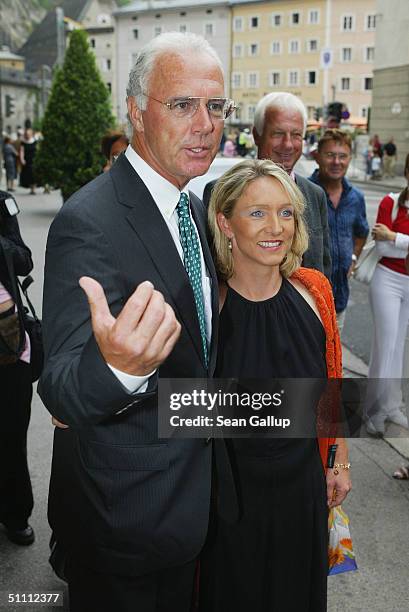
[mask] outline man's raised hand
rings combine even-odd
[[[93,279],[85,276],[80,279],[79,284],[86,294],[90,306],[92,327],[96,341],[106,363],[122,372],[138,376],[148,375],[154,370],[168,357],[180,335],[181,327],[175,316],[173,309],[166,303],[162,294],[154,289],[153,285],[148,281],[141,283],[130,297],[116,319],[111,313],[102,286]]]

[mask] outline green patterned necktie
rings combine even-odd
[[[193,291],[198,317],[204,356],[206,367],[208,364],[208,354],[206,334],[205,313],[202,286],[201,259],[201,254],[199,240],[197,233],[190,217],[189,208],[189,199],[186,193],[182,192],[177,206],[177,210],[179,219],[179,231],[181,244],[183,251],[184,261],[184,265],[190,280]]]

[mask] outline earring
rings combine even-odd
[[[228,247],[231,252],[232,249],[232,242],[230,238],[228,241]]]

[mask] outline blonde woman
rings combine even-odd
[[[302,216],[304,204],[301,192],[284,170],[269,160],[249,160],[239,163],[223,175],[214,188],[209,209],[209,219],[220,278],[221,308],[216,376],[251,378],[321,378],[341,376],[341,352],[330,285],[321,272],[299,268],[302,256],[307,247],[307,235]],[[237,475],[237,487],[242,515],[237,525],[229,525],[219,518],[202,560],[201,611],[289,612],[293,610],[323,612],[326,608],[328,507],[340,504],[350,489],[348,467],[325,471],[328,440],[306,439],[233,439],[232,444],[232,459]],[[348,466],[347,447],[339,438],[336,463]]]

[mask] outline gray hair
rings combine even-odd
[[[146,110],[146,97],[143,93],[148,93],[149,89],[149,82],[157,60],[159,56],[166,53],[183,57],[193,54],[208,54],[220,68],[223,74],[223,69],[221,61],[217,53],[205,38],[193,33],[167,32],[157,36],[144,45],[139,52],[135,63],[129,74],[129,80],[127,90],[127,96],[134,96],[138,106],[141,110]]]
[[[271,92],[263,97],[258,103],[255,110],[254,122],[254,126],[258,134],[261,136],[264,130],[265,114],[267,109],[291,110],[299,113],[303,119],[304,135],[306,131],[308,118],[305,106],[299,98],[291,93],[287,92]]]

